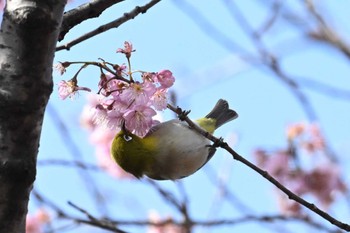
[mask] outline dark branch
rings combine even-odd
[[[337,32],[332,29],[327,23],[323,16],[318,12],[313,2],[308,0],[306,2],[305,0],[305,5],[308,10],[317,22],[318,24],[318,30],[309,32],[308,34],[310,38],[316,40],[327,43],[328,44],[338,49],[349,59],[350,59],[350,46],[344,39],[339,36]]]
[[[90,225],[94,226],[114,232],[119,233],[128,233],[125,231],[121,230],[117,228],[113,225],[103,220],[100,220],[91,215],[89,212],[84,209],[80,207],[79,207],[71,202],[68,202],[68,204],[79,211],[85,215],[86,215],[89,220],[90,221],[85,221],[85,223],[89,223]],[[79,221],[75,220],[78,222],[82,222],[84,221]]]
[[[75,45],[90,38],[109,30],[113,28],[117,28],[124,23],[134,18],[141,13],[146,13],[148,9],[149,9],[162,0],[151,0],[151,1],[143,6],[138,6],[128,13],[126,13],[121,17],[117,19],[99,27],[63,45],[56,47],[56,51],[64,50],[64,49],[68,50]]]
[[[210,140],[215,144],[219,144],[219,146],[227,151],[232,155],[234,159],[244,164],[250,168],[258,173],[273,184],[288,196],[288,198],[297,202],[320,216],[334,225],[338,227],[347,231],[350,231],[350,225],[342,222],[336,219],[320,209],[315,205],[311,203],[300,197],[294,193],[284,186],[269,174],[268,172],[261,169],[249,161],[244,158],[233,150],[228,144],[222,141],[220,144],[221,139],[214,136],[208,132],[207,132],[201,128],[193,122],[186,116],[182,116],[183,110],[178,107],[176,108],[168,104],[168,108],[173,111],[177,114],[181,116],[184,121],[188,123],[191,128]]]
[[[103,11],[107,9],[111,6],[119,3],[125,0],[93,0],[95,1],[90,1],[87,3],[83,4],[78,7],[67,12],[65,12],[62,23],[61,28],[59,35],[58,41],[59,41],[63,40],[65,36],[69,31],[71,29],[87,19],[94,18],[98,17]]]

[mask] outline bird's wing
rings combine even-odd
[[[159,130],[159,128],[165,126],[167,124],[185,124],[185,123],[177,119],[172,119],[174,120],[170,120],[156,125],[151,128],[144,137],[146,137]]]

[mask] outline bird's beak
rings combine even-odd
[[[121,130],[124,132],[128,132],[125,126],[125,120],[122,120],[121,126]]]
[[[121,126],[121,132],[123,132],[123,134],[128,135],[132,134],[131,133],[126,127],[125,124],[125,120],[123,120]]]

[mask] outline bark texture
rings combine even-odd
[[[59,30],[62,18],[65,2],[64,0],[13,0],[7,1],[0,32],[0,232],[13,233],[25,232],[25,221],[29,196],[36,174],[36,162],[43,119],[45,108],[52,90],[52,64]]]

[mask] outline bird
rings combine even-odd
[[[120,131],[116,135],[113,140],[111,148],[111,157],[122,169],[138,178],[145,176],[155,180],[177,180],[191,175],[201,168],[211,159],[215,152],[210,146],[211,141],[190,127],[187,122],[178,119],[174,119],[159,124],[152,127],[144,137],[140,137],[128,131],[123,123]],[[197,125],[209,133],[213,134],[216,129],[226,123],[238,117],[238,114],[233,110],[229,108],[229,104],[226,100],[220,99],[209,113],[203,118],[194,121]]]

